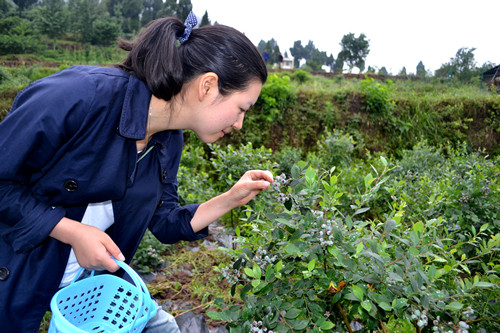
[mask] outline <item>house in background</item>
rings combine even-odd
[[[283,59],[283,63],[282,61],[280,70],[293,70],[294,66],[294,61],[293,57],[286,56],[286,53],[284,58]]]
[[[483,73],[482,74],[482,85],[483,83],[486,85],[487,89],[491,89],[492,85],[496,86],[497,92],[500,92],[500,65],[499,65],[495,67],[494,67],[487,71]]]

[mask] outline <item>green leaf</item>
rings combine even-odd
[[[298,248],[293,244],[289,244],[285,246],[285,252],[286,252],[291,255],[295,255],[299,252],[300,252],[299,248]]]
[[[245,274],[249,277],[254,277],[254,273],[252,269],[245,267],[244,270]]]
[[[370,301],[366,300],[362,302],[361,301],[361,305],[366,311],[370,312],[372,308],[372,305]]]
[[[495,284],[494,284],[487,282],[478,282],[473,284],[473,287],[484,288],[490,288],[495,287]]]
[[[419,221],[420,222],[415,223],[413,227],[413,229],[415,232],[419,232],[422,233],[424,229],[424,227],[423,223]]]
[[[318,326],[323,330],[331,330],[334,326],[335,325],[331,322],[329,321],[325,321],[323,322]]]
[[[356,297],[358,299],[361,301],[362,301],[364,297],[364,293],[363,289],[356,285],[353,285],[352,288],[353,293]]]
[[[254,289],[258,287],[260,284],[260,280],[252,280],[251,283]]]
[[[210,318],[214,320],[222,320],[221,313],[219,312],[213,311],[209,311],[205,313],[207,314],[206,315]]]
[[[483,224],[480,228],[479,233],[483,232],[484,230],[488,229],[489,224],[487,223],[485,224]]]
[[[346,219],[346,225],[348,229],[352,229],[353,225],[353,222],[351,217],[349,216],[347,216]]]
[[[356,247],[356,255],[360,255],[359,254],[364,248],[364,247],[363,243],[358,243],[358,245]]]
[[[419,255],[419,250],[416,248],[412,246],[409,249],[410,254],[415,257]]]
[[[309,271],[312,271],[315,267],[315,259],[312,259],[308,264],[307,268],[308,268]]]
[[[445,310],[446,309],[454,311],[459,311],[463,308],[463,304],[462,304],[459,302],[455,301],[445,306]]]
[[[281,259],[275,266],[275,271],[278,272],[282,269],[283,265],[283,263]]]
[[[365,188],[367,188],[368,189],[371,184],[375,179],[376,178],[373,178],[371,174],[367,174],[364,179]]]
[[[382,163],[384,166],[385,167],[387,167],[388,164],[386,159],[382,156],[380,156],[380,159]]]
[[[268,265],[266,269],[265,276],[265,281],[269,281],[274,280],[274,267],[273,269],[272,265]]]
[[[292,320],[290,321],[290,325],[291,325],[293,329],[298,330],[302,330],[308,327],[309,321],[304,319],[300,320]]]
[[[365,212],[369,210],[371,208],[367,207],[363,207],[365,208],[360,208],[357,210],[356,211],[353,215],[353,216],[364,213]]]
[[[387,311],[391,311],[392,309],[391,305],[388,303],[384,301],[383,301],[378,304],[383,310]]]
[[[285,324],[283,323],[279,323],[275,330],[274,331],[278,333],[289,333],[290,331],[289,327]]]
[[[306,171],[305,176],[306,182],[313,184],[316,180],[316,171],[311,167],[309,167]]]
[[[253,274],[255,275],[253,275],[256,279],[260,279],[262,276],[262,272],[259,266],[255,263],[254,262],[253,269]]]
[[[288,310],[285,315],[285,318],[290,319],[294,319],[300,315],[301,311],[297,309],[293,308],[289,310]]]
[[[398,298],[400,299],[394,299],[392,305],[393,308],[396,309],[400,309],[407,305],[408,301],[409,300],[402,298]]]
[[[396,222],[394,220],[390,219],[391,220],[387,220],[384,224],[384,231],[385,233],[389,233],[396,228]]]
[[[300,175],[300,167],[297,165],[293,165],[291,169],[291,174],[292,178],[297,179]]]

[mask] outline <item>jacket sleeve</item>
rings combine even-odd
[[[178,206],[177,193],[177,186],[174,184],[165,185],[166,188],[163,194],[161,202],[161,207],[157,208],[156,212],[150,225],[150,229],[155,236],[159,240],[163,243],[172,244],[181,240],[190,241],[194,241],[208,236],[208,227],[196,233],[192,229],[190,222],[199,205],[200,204],[194,204],[183,206]]]
[[[149,227],[153,234],[163,243],[171,244],[181,240],[194,241],[208,236],[208,227],[203,229],[196,233],[193,230],[191,226],[191,220],[200,204],[194,204],[183,206],[179,206],[179,202],[177,190],[178,186],[177,179],[177,175],[183,148],[183,136],[182,131],[171,131],[165,139],[167,149],[162,149],[160,155],[161,164],[162,184],[163,191],[159,203]]]
[[[83,79],[59,72],[60,73],[33,83],[17,95],[10,112],[0,124],[0,155],[2,159],[0,166],[0,237],[11,246],[17,253],[29,251],[43,241],[49,234],[53,228],[65,215],[65,209],[53,206],[48,202],[42,201],[34,189],[36,182],[57,160],[75,132],[79,127],[86,112],[77,112],[92,102],[92,89],[82,89]]]

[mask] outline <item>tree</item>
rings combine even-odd
[[[299,68],[300,60],[305,57],[304,56],[305,53],[304,48],[302,45],[302,43],[300,40],[296,40],[298,41],[295,41],[293,47],[292,47],[289,49],[291,54],[294,58],[294,66],[295,68]]]
[[[309,40],[307,45],[304,48],[304,58],[306,61],[306,62],[310,60],[312,57],[316,49],[312,40]]]
[[[349,67],[349,72],[351,72],[354,67],[358,67],[361,72],[365,69],[365,60],[369,52],[369,40],[367,40],[365,34],[361,33],[357,39],[353,33],[348,34],[343,36],[340,44],[342,49],[339,55],[347,64]]]
[[[312,54],[310,59],[306,62],[306,65],[312,69],[314,71],[320,71],[322,68],[323,63],[325,63],[327,57],[325,52],[321,52],[318,50],[314,50]]]
[[[0,55],[20,53],[30,53],[40,51],[43,45],[38,42],[39,40],[36,30],[34,30],[31,23],[26,19],[16,16],[11,16],[0,20],[0,31],[2,32],[0,35]]]
[[[105,15],[102,15],[93,22],[91,43],[94,45],[98,45],[107,46],[112,45],[116,40],[120,32],[120,24],[116,22],[114,18],[109,17],[108,13],[105,13]]]
[[[454,58],[450,58],[450,62],[444,64],[437,70],[435,75],[441,77],[447,77],[449,80],[454,78],[462,82],[470,82],[473,78],[479,74],[476,65],[473,52],[477,49],[473,48],[460,48],[457,52]]]
[[[177,1],[175,0],[165,0],[163,4],[163,6],[159,13],[160,17],[173,16],[177,16]]]
[[[123,23],[122,30],[126,33],[130,33],[134,34],[136,32],[141,28],[140,23],[140,15],[142,11],[142,0],[121,0],[122,7]]]
[[[33,12],[35,25],[41,33],[54,40],[53,46],[55,50],[55,40],[59,37],[63,36],[66,32],[67,24],[67,18],[68,16],[65,1],[63,0],[45,0],[41,5],[36,7]]]
[[[11,2],[10,0],[0,0],[0,18],[5,17],[7,17],[11,11],[12,12],[14,10],[14,6]]]
[[[381,75],[387,75],[388,73],[387,68],[386,70],[385,66],[383,66],[379,69],[378,74]]]
[[[426,70],[424,65],[422,61],[420,61],[417,66],[416,69],[416,75],[423,78],[426,76]]]
[[[407,74],[406,67],[402,67],[402,68],[398,74],[398,75],[403,76],[407,76]]]
[[[71,26],[71,30],[75,35],[76,40],[81,43],[90,43],[92,39],[92,31],[93,23],[97,17],[99,12],[99,0],[70,0],[68,4],[69,8]]]
[[[470,81],[473,75],[476,65],[473,52],[477,49],[475,48],[460,48],[457,52],[455,58],[451,60],[455,68],[457,77],[460,81],[465,82]]]
[[[143,0],[143,10],[141,14],[141,22],[142,26],[144,26],[151,21],[160,17],[159,14],[161,10],[163,7],[163,1],[161,0]]]
[[[436,77],[445,78],[449,80],[453,77],[453,67],[451,63],[449,62],[441,65],[441,67],[435,71],[435,75]]]
[[[178,18],[184,21],[192,10],[192,5],[191,0],[179,0],[178,4],[177,13],[176,13]]]
[[[208,12],[206,10],[204,14],[205,15],[203,15],[201,20],[200,27],[208,25],[210,25],[210,21],[208,16]]]
[[[327,59],[326,63],[324,64],[327,66],[329,66],[331,72],[334,72],[335,64],[335,60],[332,54],[330,54],[330,55]]]
[[[344,58],[343,60],[342,55],[339,51],[339,53],[335,62],[333,66],[333,71],[336,72],[341,73],[343,72],[344,62]]]
[[[260,41],[257,47],[260,53],[263,54],[265,50],[267,50],[269,54],[269,56],[268,63],[273,64],[273,63],[277,63],[278,59],[278,54],[280,53],[280,49],[278,45],[276,40],[273,38],[272,39],[266,42],[263,40]]]
[[[316,70],[318,71],[322,70],[322,66],[324,65],[329,67],[333,72],[334,64],[334,59],[332,55],[328,56],[327,57],[327,53],[323,51],[319,51],[318,49],[314,49],[312,53],[311,57],[306,63],[306,65],[310,67],[312,70]]]
[[[35,4],[39,0],[13,0],[13,2],[17,5],[20,12],[24,11],[25,10]]]
[[[294,58],[294,67],[298,68],[301,60],[303,59],[307,61],[306,62],[310,60],[313,54],[314,50],[316,50],[315,46],[311,40],[309,40],[308,44],[304,47],[301,42],[302,41],[298,40],[294,42],[294,46],[290,49],[291,54]]]

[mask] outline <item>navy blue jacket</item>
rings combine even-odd
[[[35,82],[18,94],[8,115],[0,124],[0,268],[0,326],[8,332],[38,332],[40,322],[49,305],[51,297],[57,291],[69,256],[70,247],[48,236],[51,231],[64,216],[80,221],[88,203],[112,200],[115,222],[107,231],[129,262],[136,250],[147,227],[163,243],[173,243],[182,240],[195,240],[207,236],[208,228],[195,234],[189,223],[198,205],[178,206],[176,176],[182,152],[183,136],[180,130],[157,133],[148,144],[154,148],[138,163],[136,140],[145,138],[148,110],[151,93],[145,83],[120,69],[76,66]]]

